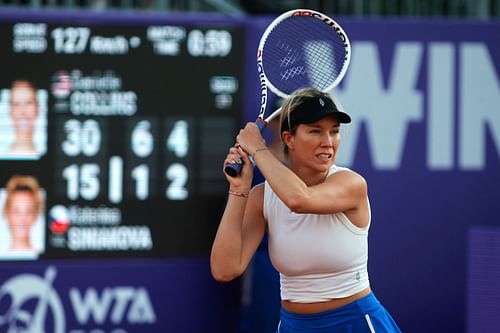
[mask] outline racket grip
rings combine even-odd
[[[224,170],[229,176],[234,177],[238,176],[241,172],[241,169],[243,165],[243,164],[242,160],[241,162],[237,163],[228,164],[225,168]],[[256,124],[260,130],[260,132],[264,132],[263,131],[267,125],[267,123],[264,119],[260,118],[258,118],[255,123],[257,123]],[[252,164],[256,164],[255,163],[251,157],[250,158],[251,162],[252,160]]]
[[[258,118],[255,123],[256,123],[256,124],[260,130],[261,134],[267,125],[269,123],[267,122],[263,119],[262,118]]]
[[[244,162],[239,162],[241,163],[236,163],[228,164],[225,168],[224,170],[229,176],[234,177],[238,176],[240,174],[243,163]]]

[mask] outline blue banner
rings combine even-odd
[[[0,273],[0,332],[103,333],[148,332],[235,332],[239,316],[238,306],[229,306],[239,302],[239,286],[237,282],[226,285],[219,284],[211,279],[208,264],[205,259],[182,259],[184,260],[98,261],[49,262],[22,264],[3,264]]]

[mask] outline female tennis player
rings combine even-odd
[[[236,177],[226,176],[229,183],[229,198],[214,241],[211,256],[211,270],[215,279],[222,282],[230,281],[244,272],[267,230],[269,234],[269,253],[273,266],[280,272],[281,300],[280,322],[276,333],[316,332],[401,332],[396,323],[371,291],[367,269],[368,249],[367,238],[370,225],[370,210],[365,179],[354,171],[334,164],[340,143],[340,125],[351,121],[350,116],[339,109],[329,94],[313,89],[302,89],[291,95],[283,104],[280,119],[284,154],[287,158],[287,165],[283,164],[267,147],[258,127],[253,123],[249,123],[238,133],[235,147],[231,147],[223,166],[243,159],[243,167],[240,175]],[[253,170],[249,157],[253,158],[266,181],[252,188]]]

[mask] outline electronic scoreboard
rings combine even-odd
[[[222,163],[240,125],[243,106],[242,98],[244,31],[242,26],[214,22],[139,24],[128,25],[124,22],[89,24],[42,22],[0,22],[0,194],[2,209],[0,228],[0,260],[17,259],[124,256],[182,256],[208,253],[226,198],[227,184],[222,171]],[[21,227],[9,221],[7,183],[15,176],[28,176],[39,183],[42,208],[35,221],[26,223]],[[12,248],[15,234],[29,233],[31,248],[18,251]],[[16,140],[32,141],[31,149],[15,150]],[[16,106],[16,85],[24,87],[25,94]],[[22,111],[23,103],[30,103],[29,89],[33,90],[32,111]]]

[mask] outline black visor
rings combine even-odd
[[[336,115],[340,123],[351,123],[351,118],[348,114],[338,110],[338,109],[332,100],[327,97],[306,97],[303,102],[296,107],[289,115],[289,120],[285,118],[281,126],[281,132],[285,131],[289,131],[299,124],[308,124],[319,120],[327,116]]]

